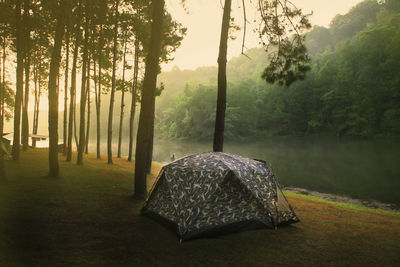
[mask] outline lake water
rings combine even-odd
[[[225,142],[224,152],[238,154],[245,157],[262,159],[268,162],[272,168],[278,180],[282,185],[299,187],[322,192],[331,193],[364,199],[376,199],[384,202],[400,204],[400,139],[369,140],[328,138],[312,138],[308,137],[300,138],[280,138],[272,137],[261,141],[231,142]],[[154,147],[153,160],[164,163],[169,162],[172,154],[177,158],[195,153],[211,151],[213,143],[155,140]],[[126,156],[128,152],[128,140],[123,140],[122,155]],[[95,153],[95,140],[91,140],[89,151]],[[106,155],[106,140],[103,140],[101,150]],[[117,141],[114,141],[113,154],[117,153]]]

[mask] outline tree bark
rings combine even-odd
[[[86,89],[86,78],[88,55],[89,28],[89,8],[90,10],[89,0],[85,0],[85,29],[84,44],[82,60],[83,61],[82,66],[81,92],[80,107],[80,116],[79,139],[78,148],[77,165],[83,165],[83,154],[85,146],[85,119],[86,97],[87,94]]]
[[[2,65],[0,63],[0,181],[2,180],[6,180],[6,175],[3,156],[2,140],[4,124],[4,111],[3,107],[4,103],[4,81],[3,83],[4,78],[4,76],[2,80],[2,74],[1,69]],[[4,61],[5,59],[5,54],[3,54],[2,60]],[[3,43],[4,41],[5,43],[5,36],[3,36]],[[5,53],[5,49],[3,49],[3,53]],[[4,62],[3,63],[3,68],[4,66]]]
[[[108,139],[107,146],[108,160],[108,164],[112,164],[112,131],[113,117],[114,99],[115,95],[116,77],[116,72],[117,50],[117,44],[118,38],[117,40],[118,26],[118,10],[119,0],[116,0],[115,14],[114,35],[113,59],[112,72],[112,84],[110,100],[109,112],[108,125]]]
[[[3,85],[5,85],[5,74],[6,56],[6,40],[5,33],[4,31],[3,40],[3,54],[2,59],[3,57],[2,65],[3,63],[2,76],[2,80],[1,80]],[[3,94],[1,109],[1,111],[3,115],[1,119],[1,123],[3,128],[1,129],[4,129],[4,125],[5,115],[4,117],[5,111],[5,103],[4,96]],[[4,95],[4,90],[3,93]]]
[[[132,161],[133,144],[134,128],[134,121],[136,108],[137,88],[138,83],[139,57],[139,39],[137,35],[136,34],[135,44],[135,48],[134,69],[134,73],[132,91],[131,107],[130,118],[129,140],[129,146],[128,161]]]
[[[69,59],[69,51],[70,37],[69,28],[68,26],[66,33],[66,49],[65,68],[65,72],[64,77],[65,75],[64,88],[64,111],[63,116],[64,114],[63,121],[63,141],[64,153],[63,153],[66,157],[67,153],[67,146],[68,148],[67,141],[67,121],[68,115],[67,117],[68,109],[68,87]]]
[[[35,112],[35,116],[34,125],[33,134],[37,134],[38,132],[38,127],[40,107],[41,89],[41,78],[39,73],[37,79],[38,79],[37,84],[38,91],[37,94],[37,100]],[[36,147],[36,139],[33,139],[32,142],[33,146]],[[40,68],[40,64],[38,67]],[[38,71],[40,71],[39,69]]]
[[[147,191],[146,170],[149,166],[146,166],[150,153],[149,148],[153,138],[154,118],[155,96],[157,76],[159,71],[159,59],[161,51],[162,30],[164,15],[164,0],[154,0],[152,3],[152,20],[150,40],[150,44],[146,60],[145,75],[144,79],[142,99],[136,145],[135,174],[135,184],[134,193],[136,198],[143,199],[147,196]]]
[[[49,165],[50,169],[49,174],[50,177],[59,177],[58,149],[58,106],[57,83],[57,77],[59,73],[59,67],[61,59],[61,50],[64,32],[65,24],[65,12],[66,6],[64,0],[61,4],[59,14],[57,19],[57,23],[53,48],[50,66],[49,79],[48,85],[49,101]]]
[[[87,124],[86,131],[85,150],[85,154],[88,154],[89,136],[90,126],[90,103],[91,105],[90,96],[90,68],[91,58],[89,54],[87,73],[87,113]]]
[[[79,147],[77,132],[77,127],[76,112],[77,108],[76,99],[76,93],[77,95],[76,91],[75,91],[73,103],[75,103],[75,105],[73,111],[73,129],[74,139],[77,152]]]
[[[69,162],[72,160],[72,146],[73,133],[76,132],[72,130],[77,127],[74,125],[75,119],[75,112],[76,106],[75,106],[76,84],[76,77],[77,61],[79,50],[79,46],[80,34],[78,31],[79,27],[78,27],[77,27],[75,44],[73,58],[71,74],[71,78],[70,99],[69,117],[68,128],[68,144],[67,157],[66,161]],[[78,25],[79,26],[79,22]]]
[[[227,50],[228,36],[230,24],[231,0],[225,0],[222,23],[220,40],[218,62],[218,89],[217,104],[215,125],[213,145],[213,152],[223,152],[224,134],[225,115],[226,105],[226,93],[227,87],[226,74],[227,54]]]
[[[102,23],[100,26],[99,40],[98,53],[98,63],[99,67],[98,74],[98,92],[96,89],[96,124],[97,136],[96,145],[97,159],[101,159],[100,147],[101,135],[100,114],[102,86],[101,78],[102,70],[102,65],[101,67],[102,61],[102,55],[101,50],[102,52],[103,38],[103,34]]]
[[[126,34],[124,42],[123,62],[123,66],[122,83],[122,91],[121,102],[120,115],[119,130],[118,149],[117,157],[120,158],[121,156],[122,133],[123,126],[124,110],[125,103],[124,105],[125,91],[125,68],[126,62],[127,42],[127,33],[124,34]]]
[[[16,35],[16,43],[17,57],[16,80],[16,89],[14,109],[14,132],[13,137],[12,156],[14,161],[19,161],[20,153],[20,129],[21,113],[21,109],[23,90],[23,62],[24,58],[23,43],[23,26],[21,14],[21,0],[16,0]]]
[[[24,64],[25,70],[25,88],[23,105],[22,122],[22,127],[21,131],[23,150],[24,151],[28,150],[29,132],[28,106],[29,100],[29,93],[30,87],[29,89],[30,73],[30,32],[29,17],[28,17],[30,5],[29,4],[30,0],[24,0],[24,13],[23,17],[24,27],[24,43],[25,47],[24,52],[25,60]]]
[[[36,122],[36,112],[38,105],[38,83],[37,70],[37,66],[35,62],[34,61],[33,66],[34,92],[34,114],[32,126],[32,134],[35,134]],[[36,147],[36,139],[34,138],[32,138],[32,147]]]

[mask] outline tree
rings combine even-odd
[[[23,89],[23,63],[24,59],[23,42],[23,25],[21,13],[21,0],[16,0],[15,6],[16,18],[16,36],[15,43],[17,54],[16,84],[16,88],[14,110],[14,131],[13,138],[12,155],[14,160],[17,161],[19,160],[20,148],[20,129],[21,113],[21,109]]]
[[[12,108],[14,100],[14,94],[6,80],[6,64],[7,50],[9,47],[9,42],[7,39],[9,38],[11,29],[10,25],[12,20],[13,15],[13,11],[10,2],[2,1],[0,4],[0,35],[1,44],[0,71],[0,176],[0,180],[6,180],[6,173],[3,156],[4,153],[2,145],[2,140],[4,125],[5,120],[11,118],[11,112],[10,108]]]
[[[58,106],[57,81],[57,77],[59,73],[59,67],[61,59],[61,50],[64,32],[65,24],[65,14],[67,11],[68,6],[65,1],[62,1],[60,5],[59,12],[57,19],[57,23],[55,35],[54,40],[54,45],[51,59],[49,77],[49,83],[48,87],[49,95],[49,164],[50,168],[49,175],[51,177],[59,177],[58,149]]]
[[[272,83],[279,82],[288,85],[299,79],[304,79],[306,71],[310,69],[307,64],[309,61],[304,44],[304,38],[301,34],[304,29],[309,29],[311,26],[306,16],[288,0],[260,0],[258,8],[261,16],[260,35],[265,46],[266,46],[267,53],[271,45],[274,49],[268,67],[264,70],[263,77],[267,82]],[[231,0],[225,0],[222,23],[218,62],[218,87],[217,106],[214,135],[213,147],[213,151],[219,152],[223,151],[225,117],[226,103],[226,60],[228,33],[230,26]],[[244,15],[244,25],[246,25],[246,18]],[[294,32],[293,37],[288,35]]]
[[[30,11],[30,0],[24,0],[24,10],[23,19],[24,29],[23,33],[24,37],[24,53],[25,59],[24,63],[25,71],[25,88],[23,104],[22,123],[22,127],[21,131],[22,139],[23,151],[26,151],[28,147],[29,133],[29,126],[28,111],[29,97],[30,91],[29,93],[30,87],[29,89],[30,80],[31,46],[31,42],[30,38],[31,28],[29,15]]]
[[[161,52],[161,44],[163,32],[164,8],[164,0],[154,0],[151,5],[152,9],[152,19],[150,40],[148,53],[146,59],[145,74],[143,84],[143,90],[141,107],[137,137],[136,148],[135,173],[135,190],[134,194],[136,198],[143,199],[147,196],[147,192],[146,171],[148,167],[149,149],[151,145],[153,137],[152,134],[154,126],[154,114],[157,76],[159,69],[159,60]]]
[[[227,84],[226,77],[227,47],[230,20],[231,6],[231,0],[225,0],[222,22],[220,41],[219,47],[218,66],[218,89],[217,104],[215,126],[213,146],[213,151],[217,151],[222,152],[223,150],[224,130],[225,122],[226,100],[226,88]]]
[[[139,37],[137,33],[136,34],[135,38],[135,42],[134,69],[134,74],[132,83],[131,100],[130,120],[129,129],[129,144],[128,161],[132,161],[133,144],[134,126],[134,121],[136,108],[137,96],[138,79],[139,63]]]
[[[96,119],[96,149],[97,159],[101,159],[100,148],[101,135],[100,114],[101,103],[102,83],[102,56],[103,34],[103,28],[101,23],[99,27],[100,29],[99,33],[98,52],[98,65],[99,67],[97,79],[95,81],[97,80],[97,88],[95,89]],[[96,62],[94,59],[94,65],[95,67],[96,66]],[[97,69],[94,67],[94,71],[95,70]]]
[[[66,41],[65,47],[66,53],[65,61],[64,86],[64,97],[63,128],[63,142],[64,154],[66,157],[67,153],[67,147],[69,150],[67,137],[68,119],[68,115],[67,117],[68,111],[68,86],[69,70],[69,66],[70,34],[69,19],[67,16],[67,20]]]
[[[123,124],[124,113],[125,101],[124,103],[125,95],[125,71],[127,66],[126,65],[126,59],[128,40],[128,32],[127,25],[123,24],[123,48],[124,46],[123,53],[123,62],[122,79],[120,88],[121,92],[121,99],[120,116],[119,129],[118,144],[118,148],[117,157],[120,158],[121,156],[122,134]]]
[[[112,130],[113,118],[114,100],[116,84],[116,63],[117,59],[118,43],[118,12],[119,0],[115,0],[115,13],[114,18],[115,16],[114,27],[113,52],[112,75],[112,82],[111,93],[109,109],[108,128],[107,150],[108,158],[108,164],[112,164]]]
[[[81,12],[80,11],[82,7],[78,6],[78,14],[76,15],[77,21],[74,32],[75,38],[75,42],[74,46],[72,66],[71,73],[71,77],[70,100],[69,116],[68,127],[68,144],[67,157],[66,162],[70,162],[72,158],[72,143],[73,135],[76,130],[76,125],[74,124],[75,120],[76,100],[75,102],[76,90],[76,79],[77,63],[81,36],[80,29],[80,16]]]
[[[85,138],[85,116],[86,98],[87,94],[86,89],[86,79],[88,59],[89,47],[89,23],[90,15],[89,17],[90,4],[90,0],[85,0],[85,16],[84,42],[82,59],[81,86],[80,112],[79,135],[78,151],[77,164],[82,166],[83,162],[83,154],[85,146],[86,139]]]
[[[90,108],[91,101],[90,96],[90,79],[91,53],[89,55],[87,67],[87,78],[86,82],[87,82],[86,88],[87,94],[87,120],[86,131],[85,150],[85,154],[88,154],[89,139],[90,125],[90,113],[91,115]],[[91,42],[93,45],[93,38],[91,38]]]
[[[6,178],[6,174],[4,165],[3,154],[4,153],[2,145],[3,130],[4,124],[4,109],[3,109],[5,94],[5,84],[1,78],[2,74],[1,69],[2,65],[0,63],[0,174],[1,180],[5,180]],[[5,56],[5,54],[4,54],[2,58],[4,62]],[[5,42],[5,38],[3,35],[3,42]],[[6,52],[4,50],[1,52],[5,53]],[[3,66],[4,68],[4,63]]]

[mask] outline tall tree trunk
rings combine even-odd
[[[146,166],[150,153],[149,148],[152,142],[153,136],[154,118],[155,96],[157,76],[159,71],[159,60],[161,47],[162,31],[164,15],[164,0],[154,0],[152,3],[152,20],[150,40],[150,44],[146,60],[145,75],[144,79],[142,99],[136,145],[135,174],[135,198],[144,199],[147,194],[146,170],[149,166]]]
[[[90,68],[91,58],[89,54],[87,73],[87,124],[86,131],[85,150],[85,154],[88,154],[89,136],[90,126],[90,103],[91,105],[90,96]]]
[[[35,127],[33,131],[33,134],[37,134],[38,132],[38,127],[40,107],[41,89],[41,79],[39,74],[38,76],[38,94],[36,106],[35,115],[35,119],[34,123]],[[36,146],[36,139],[33,140],[35,141],[32,141],[34,145],[35,148]]]
[[[218,88],[217,105],[215,125],[213,145],[213,152],[223,152],[224,134],[225,117],[226,103],[226,93],[227,87],[226,74],[227,54],[227,50],[228,36],[230,24],[231,0],[225,0],[222,23],[220,40],[218,62]]]
[[[65,24],[65,13],[66,5],[64,0],[61,4],[59,14],[57,19],[57,23],[54,42],[54,48],[53,48],[50,66],[49,79],[48,87],[49,99],[49,165],[50,169],[49,174],[50,177],[59,177],[58,148],[57,150],[58,143],[58,107],[57,82],[57,77],[59,73],[59,67],[61,59],[61,50],[64,32]]]
[[[79,143],[78,144],[77,127],[76,110],[77,110],[76,97],[76,91],[75,91],[73,103],[75,103],[75,106],[73,110],[73,129],[74,139],[77,152],[78,151]]]
[[[5,98],[4,89],[5,91],[4,83],[2,77],[1,67],[3,66],[4,68],[4,63],[2,66],[0,63],[0,181],[2,180],[6,180],[6,175],[4,163],[2,142],[4,123],[4,111],[3,107],[4,103],[4,96]],[[5,55],[3,54],[2,60],[4,61],[5,59]],[[3,36],[3,42],[6,42],[5,41],[5,36]],[[5,50],[3,49],[2,53],[5,53]],[[5,45],[5,43],[4,43],[4,47]]]
[[[5,74],[6,56],[6,42],[5,33],[4,31],[3,40],[3,58],[2,65],[3,63],[2,74],[2,80],[1,79],[0,82],[2,81],[2,84],[5,86]],[[2,100],[3,99],[1,107],[1,111],[3,115],[1,119],[3,120],[1,122],[3,127],[4,130],[5,110],[5,101],[3,96]],[[3,95],[4,93],[6,91],[3,91]]]
[[[14,109],[14,128],[13,141],[12,152],[13,160],[18,161],[20,154],[20,129],[21,113],[21,109],[23,90],[23,62],[24,58],[23,43],[23,26],[21,12],[21,0],[16,0],[16,43],[17,57],[16,80],[16,89]]]
[[[36,122],[36,113],[38,102],[38,86],[37,81],[38,83],[37,70],[37,66],[35,62],[34,61],[33,66],[34,92],[34,114],[32,126],[32,134],[35,134]],[[36,139],[34,138],[32,138],[32,147],[36,148]]]
[[[29,14],[30,5],[29,0],[24,0],[24,13],[23,17],[24,27],[24,41],[25,47],[24,51],[25,61],[24,68],[25,66],[25,91],[23,104],[22,123],[22,127],[21,131],[23,150],[24,151],[28,150],[29,132],[29,127],[28,110],[29,98],[30,64],[30,35]]]
[[[79,141],[78,146],[78,151],[77,164],[82,166],[83,162],[83,154],[85,146],[85,119],[86,97],[87,94],[86,89],[86,77],[88,56],[89,26],[89,11],[90,7],[89,4],[89,0],[85,0],[85,29],[84,44],[82,60],[83,61],[82,68],[81,90],[80,109]]]
[[[72,143],[73,135],[75,136],[75,142],[76,140],[76,125],[75,121],[76,107],[76,77],[77,65],[77,61],[79,50],[79,42],[80,38],[79,27],[77,26],[75,45],[74,50],[72,66],[71,75],[70,101],[69,115],[68,130],[68,139],[67,162],[70,162],[72,158],[72,147],[73,147]]]
[[[63,121],[63,142],[64,154],[66,157],[67,153],[67,146],[68,148],[67,141],[67,123],[68,115],[67,117],[68,111],[68,88],[69,60],[69,51],[70,39],[70,35],[68,27],[66,33],[66,51],[65,66],[65,70],[64,79],[65,77],[64,86],[64,111],[63,116],[64,114]]]
[[[112,84],[110,100],[109,112],[108,125],[108,140],[107,144],[108,162],[110,164],[112,164],[112,131],[113,117],[114,99],[115,95],[116,79],[116,72],[117,50],[117,45],[118,41],[117,37],[118,31],[118,10],[119,0],[116,0],[115,9],[115,21],[114,28],[113,55],[112,76]]]
[[[132,89],[131,110],[130,115],[130,119],[129,140],[129,146],[128,161],[132,161],[133,148],[134,124],[135,113],[136,109],[137,93],[138,78],[139,62],[139,38],[136,34],[135,44],[135,48],[134,67],[134,73]]]
[[[101,135],[100,120],[100,112],[101,102],[102,84],[101,80],[102,68],[101,63],[102,65],[102,52],[101,54],[103,42],[103,31],[102,27],[103,25],[101,23],[100,28],[99,38],[98,55],[98,63],[99,67],[98,74],[98,92],[96,89],[96,124],[97,136],[96,145],[97,159],[101,159],[100,148]]]
[[[25,69],[25,87],[23,105],[22,119],[21,136],[23,148],[23,151],[26,151],[28,149],[29,133],[29,126],[28,111],[29,97],[29,93],[30,87],[29,89],[30,71],[30,58],[29,54],[26,54],[24,65]]]
[[[148,154],[147,161],[145,165],[146,167],[146,173],[149,174],[151,173],[152,161],[153,150],[154,136],[154,122],[153,124],[150,135],[151,135],[150,144],[149,142],[148,151],[149,151]],[[152,108],[153,112],[155,112],[155,107]],[[154,118],[153,119],[154,121]]]
[[[120,158],[121,156],[122,133],[123,126],[124,110],[125,103],[124,105],[125,89],[125,68],[126,62],[127,42],[127,33],[125,33],[124,47],[123,58],[123,65],[122,84],[122,91],[121,102],[120,115],[119,130],[118,149],[117,157]]]

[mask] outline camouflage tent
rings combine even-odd
[[[149,216],[174,228],[182,240],[243,230],[259,228],[276,228],[278,224],[298,222],[298,219],[278,186],[273,174],[264,162],[226,153],[212,152],[191,155],[177,160],[163,167],[142,209],[142,214]]]

